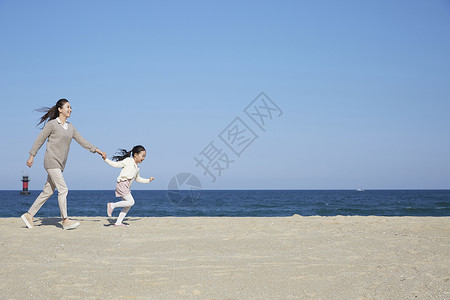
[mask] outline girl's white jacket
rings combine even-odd
[[[117,178],[117,182],[129,180],[129,179],[134,180],[141,183],[149,183],[151,179],[146,179],[139,176],[139,168],[135,162],[133,158],[129,157],[119,161],[113,161],[107,158],[105,160],[106,163],[113,167],[118,168],[122,168],[121,172]]]

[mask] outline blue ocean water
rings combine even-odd
[[[137,190],[132,192],[136,203],[129,212],[127,216],[146,217],[180,216],[212,216],[257,217],[290,216],[297,214],[304,216],[318,215],[323,216],[347,215],[406,216],[450,216],[450,190],[367,190],[363,191],[349,190],[211,190],[197,191],[195,195],[188,193],[176,198],[169,192],[165,190],[156,190],[147,191]],[[113,190],[102,191],[98,190],[70,190],[68,197],[68,208],[69,216],[106,216],[106,203],[116,201],[121,198],[115,198]],[[19,191],[0,191],[0,217],[18,217],[28,209],[41,191],[31,191],[31,195],[20,195]],[[59,217],[59,210],[56,193],[47,201],[35,217]],[[118,215],[120,209],[115,209],[114,216]]]

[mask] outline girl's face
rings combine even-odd
[[[58,110],[61,116],[62,115],[66,117],[64,118],[69,118],[71,114],[72,110],[71,106],[69,102],[66,102],[63,106],[62,108],[58,108]]]
[[[133,157],[136,163],[140,163],[144,161],[146,156],[146,151],[144,150],[142,151],[133,155],[135,156]]]

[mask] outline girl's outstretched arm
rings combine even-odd
[[[135,180],[140,183],[149,183],[154,180],[154,177],[152,177],[148,179],[147,179],[140,177],[139,173],[138,173]]]
[[[113,167],[117,168],[121,168],[125,167],[125,165],[122,159],[122,161],[115,162],[117,161],[113,161],[107,158],[106,158],[104,159],[106,163]]]

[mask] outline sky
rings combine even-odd
[[[40,190],[46,181],[46,172],[43,166],[45,144],[40,150],[31,169],[25,165],[30,149],[40,130],[36,125],[41,114],[34,109],[44,106],[53,106],[59,98],[68,98],[73,108],[70,121],[85,138],[111,157],[118,148],[130,148],[140,144],[147,148],[147,158],[140,166],[140,176],[156,178],[151,184],[134,183],[132,189],[167,189],[173,178],[182,173],[192,174],[205,189],[450,189],[450,2],[445,0],[309,1],[26,1],[0,0],[0,128],[2,167],[0,175],[0,190],[20,190],[22,173],[30,176],[30,190]],[[64,174],[69,190],[113,190],[120,170],[110,167],[97,155],[92,154],[73,141]]]

